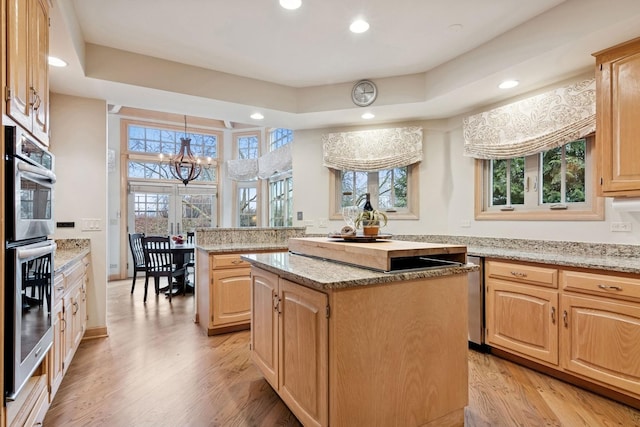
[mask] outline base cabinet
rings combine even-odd
[[[306,426],[328,426],[328,325],[327,312],[328,298],[326,294],[299,285],[264,271],[256,271],[252,276],[253,285],[252,308],[254,312],[255,326],[252,330],[252,358],[265,374],[265,377],[298,419]]]
[[[486,285],[486,329],[487,343],[535,360],[558,365],[558,330],[557,326],[558,300],[557,281],[557,274],[555,270],[526,265],[517,265],[487,260],[486,267],[487,272]]]
[[[88,281],[89,257],[87,256],[67,267],[54,277],[54,314],[53,322],[54,334],[53,345],[49,355],[49,373],[50,401],[52,401],[83,337],[86,329],[87,318],[86,309],[86,292]]]
[[[569,269],[551,266],[535,266],[557,273],[559,286],[557,290],[522,283],[527,270],[532,265],[488,260],[486,264],[486,316],[487,340],[489,345],[552,368],[558,371],[631,397],[640,401],[640,298],[640,277],[629,274]],[[496,278],[495,266],[507,267],[505,271],[513,271],[521,282],[509,282]]]
[[[467,283],[466,274],[398,282],[388,285],[358,286],[350,288],[317,290],[291,281],[263,269],[251,267],[252,293],[251,358],[260,371],[296,417],[306,426],[419,426],[464,425],[464,408],[468,402],[467,315],[454,308],[466,303]]]

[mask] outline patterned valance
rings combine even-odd
[[[238,181],[250,181],[258,179],[267,179],[274,175],[291,170],[292,166],[292,159],[291,144],[287,144],[279,148],[264,155],[257,159],[244,159],[230,160],[226,162],[227,168],[227,173],[230,179]]]
[[[548,150],[581,138],[595,131],[595,79],[589,79],[479,114],[467,117],[463,121],[464,147],[464,155],[481,159],[501,159],[525,156]]]
[[[236,160],[229,160],[226,162],[227,168],[227,174],[230,179],[238,181],[249,181],[257,179],[258,167],[258,159],[238,159]]]
[[[423,157],[422,127],[406,127],[404,128],[382,129],[340,133],[331,133],[322,135],[324,166],[339,170],[350,170],[371,172],[405,166],[422,161]]]
[[[292,159],[291,144],[287,144],[258,158],[258,178],[263,179],[267,179],[272,176],[292,169]]]

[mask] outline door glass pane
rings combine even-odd
[[[167,235],[169,227],[169,194],[138,193],[133,193],[134,203],[134,226],[133,228],[135,233],[144,233],[147,235]]]

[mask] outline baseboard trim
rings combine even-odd
[[[106,326],[102,327],[88,328],[85,332],[83,339],[84,340],[109,337],[108,336],[108,334],[107,327]]]

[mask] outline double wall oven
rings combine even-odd
[[[54,172],[54,156],[44,147],[34,140],[18,126],[5,126],[5,238],[5,349],[5,398],[13,400],[42,361],[53,342],[52,313],[53,266],[55,243],[48,238],[54,232],[53,207],[54,184],[56,180]]]

